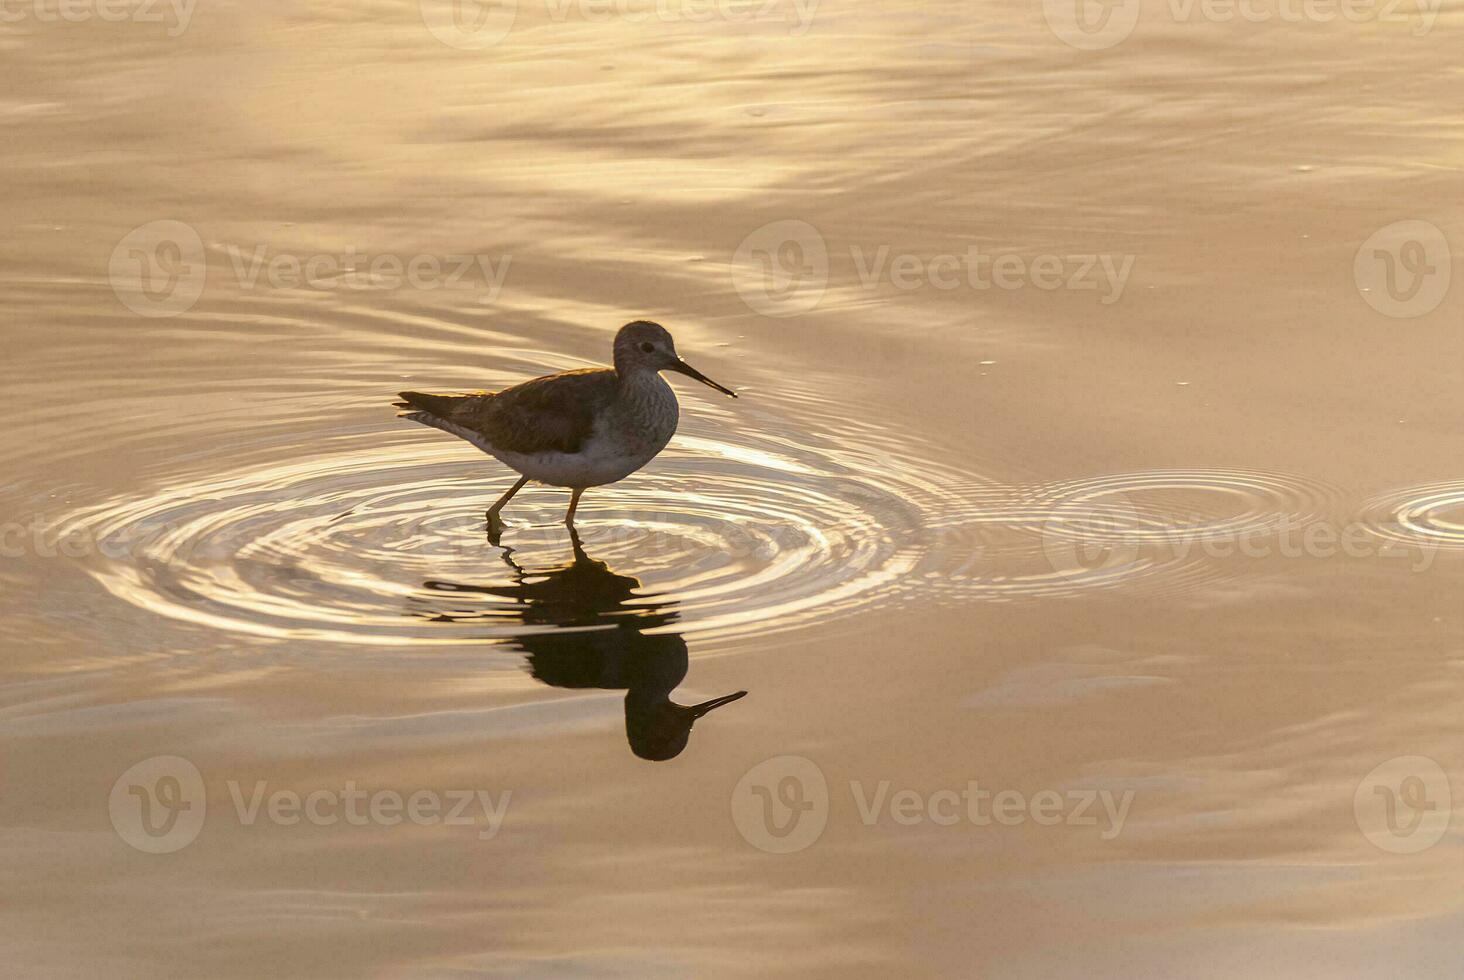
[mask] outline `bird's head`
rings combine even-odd
[[[614,344],[614,362],[617,372],[624,375],[642,371],[657,372],[667,370],[684,374],[732,397],[738,397],[734,391],[710,379],[681,359],[676,350],[674,339],[664,327],[651,321],[639,320],[624,325],[618,332]]]

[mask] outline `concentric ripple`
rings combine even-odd
[[[1464,548],[1464,483],[1448,482],[1394,491],[1372,499],[1366,504],[1364,514],[1365,527],[1371,532],[1385,539],[1416,546],[1452,548]]]
[[[638,627],[730,639],[764,636],[841,618],[847,611],[920,594],[960,601],[1044,598],[1136,583],[1163,590],[1191,589],[1220,572],[1194,542],[1261,533],[1283,521],[1304,523],[1322,511],[1330,490],[1276,474],[1223,470],[1152,471],[1033,486],[1004,486],[960,469],[917,438],[800,405],[796,424],[766,408],[744,408],[735,430],[715,410],[703,414],[645,473],[586,494],[578,516],[585,556],[633,584],[623,601],[658,610]],[[230,470],[193,473],[157,490],[84,508],[68,516],[65,531],[95,541],[85,567],[115,597],[172,619],[260,637],[372,645],[439,644],[506,640],[546,626],[533,622],[510,586],[564,570],[574,556],[561,521],[568,494],[547,488],[528,488],[509,507],[508,553],[486,541],[483,512],[506,484],[504,469],[453,439],[404,425],[400,431],[362,426],[319,446],[278,447],[279,464],[241,456]]]
[[[1337,493],[1332,488],[1283,475],[1253,471],[1208,469],[1148,471],[1027,487],[976,487],[963,494],[964,507],[944,514],[934,532],[940,547],[931,547],[922,571],[931,586],[949,594],[995,600],[1062,596],[1120,585],[1136,585],[1157,593],[1193,589],[1225,571],[1213,558],[1213,542],[1257,541],[1289,524],[1298,528],[1322,516]]]
[[[345,441],[330,452],[312,452],[289,463],[197,478],[142,496],[88,508],[70,516],[67,531],[96,540],[88,569],[113,595],[173,619],[259,636],[364,644],[453,643],[518,636],[526,629],[514,600],[488,592],[523,569],[538,575],[566,565],[572,553],[561,521],[568,494],[545,488],[527,488],[507,511],[509,556],[486,541],[483,510],[502,489],[502,468],[455,442],[424,430]],[[587,492],[577,518],[586,556],[642,583],[636,594],[675,604],[674,630],[687,633],[762,635],[837,616],[852,604],[870,602],[908,585],[934,501],[935,483],[898,482],[890,475],[908,471],[939,482],[945,474],[927,463],[894,465],[873,442],[860,446],[812,446],[774,439],[731,441],[708,436],[680,436],[656,463],[653,474]],[[462,616],[467,595],[481,608]],[[436,583],[455,584],[448,597]]]

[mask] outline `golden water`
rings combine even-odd
[[[161,4],[117,22],[12,0],[0,21],[0,321],[7,364],[0,610],[0,857],[5,955],[15,976],[794,976],[1377,977],[1446,975],[1459,956],[1461,828],[1448,819],[1464,788],[1464,462],[1459,458],[1464,322],[1457,261],[1464,252],[1461,8],[1453,1],[1325,20],[1279,1],[1222,22],[1178,1],[1119,5],[1072,36],[1062,2],[540,4],[478,8],[426,0]],[[606,360],[614,328],[640,315],[668,325],[688,361],[742,393],[736,402],[681,380],[682,428],[664,455],[626,482],[585,494],[578,560],[560,524],[567,493],[530,487],[508,507],[507,551],[487,543],[481,515],[511,476],[464,443],[394,418],[395,391],[485,388]],[[448,821],[240,816],[257,784],[270,794],[482,792],[507,803],[495,832]],[[1124,820],[979,822],[933,802],[974,782],[997,793],[1128,796]],[[196,766],[207,817],[176,851],[148,854],[125,831],[142,799],[187,825],[171,784],[123,774],[159,755]],[[787,854],[775,830],[815,795],[778,756],[810,759],[828,789],[823,833]],[[683,706],[744,689],[748,696],[701,719],[685,743]]]

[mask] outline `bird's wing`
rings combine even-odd
[[[577,453],[593,431],[596,417],[614,399],[617,378],[613,369],[586,369],[537,378],[498,392],[463,395],[431,395],[406,391],[400,395],[406,407],[475,434],[496,448],[526,455],[552,451]]]

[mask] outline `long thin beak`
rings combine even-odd
[[[686,362],[678,358],[676,363],[670,369],[686,375],[708,386],[734,398],[738,397],[734,391],[712,380],[691,366]]]
[[[735,693],[712,699],[690,707],[693,719],[698,718],[719,707],[736,701],[747,695],[748,691],[740,691]]]

